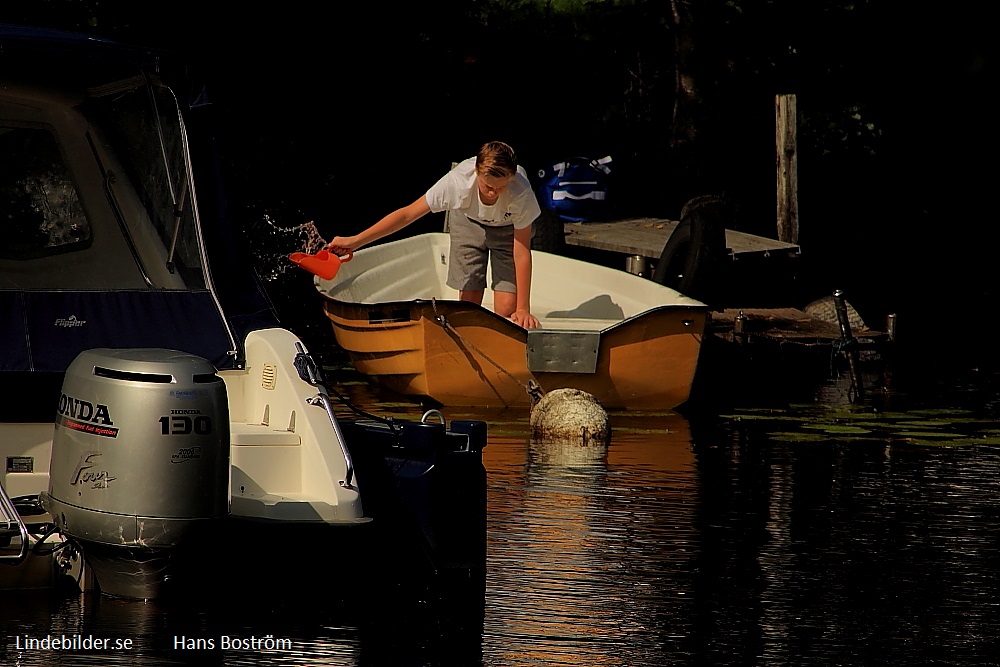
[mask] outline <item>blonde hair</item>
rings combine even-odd
[[[491,141],[482,145],[476,156],[476,173],[485,174],[497,178],[503,178],[515,175],[517,168],[517,158],[514,149],[506,143],[498,141]]]

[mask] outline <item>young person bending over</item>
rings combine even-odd
[[[524,170],[518,168],[515,151],[504,142],[494,141],[483,145],[476,155],[461,162],[439,180],[422,196],[412,203],[390,213],[367,229],[354,236],[332,238],[327,247],[332,253],[345,254],[400,230],[430,212],[454,211],[460,214],[451,216],[449,227],[451,251],[447,284],[459,292],[459,299],[481,304],[485,291],[487,262],[491,260],[495,312],[525,328],[538,328],[539,322],[530,312],[530,292],[532,268],[531,250],[532,226],[541,211]]]

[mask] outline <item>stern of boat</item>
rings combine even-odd
[[[226,382],[230,413],[231,475],[231,510],[233,518],[251,521],[353,526],[370,521],[364,515],[360,490],[353,475],[353,466],[338,425],[331,417],[315,387],[300,377],[295,365],[299,339],[285,329],[274,328],[252,332],[246,339],[246,369],[221,373]]]

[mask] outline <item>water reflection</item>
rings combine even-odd
[[[693,504],[690,500],[695,471],[688,424],[679,414],[646,415],[640,432],[634,431],[635,417],[612,418],[612,443],[607,447],[582,447],[554,442],[526,442],[521,434],[492,439],[485,457],[491,480],[489,581],[484,654],[496,657],[496,664],[593,665],[648,664],[650,650],[662,657],[664,648],[681,642],[683,635],[673,631],[674,617],[683,615],[691,585],[683,576],[693,555]]]
[[[272,636],[292,641],[287,652],[215,650],[198,653],[196,662],[213,665],[577,665],[650,667],[664,665],[832,665],[995,664],[995,638],[1000,635],[1000,541],[1000,430],[991,400],[977,400],[974,405],[853,406],[838,402],[739,410],[713,415],[612,413],[612,440],[606,448],[583,448],[529,441],[527,415],[517,411],[444,410],[447,419],[485,419],[491,428],[484,456],[489,482],[488,567],[484,617],[429,595],[386,597],[384,585],[368,598],[337,601],[334,576],[316,554],[314,583],[264,599],[218,600],[212,590],[176,606],[98,599],[49,600],[0,594],[0,664],[52,665],[52,653],[14,650],[17,636],[75,633],[134,638],[138,647],[130,653],[72,653],[72,664],[185,665],[196,659],[172,646],[173,637]],[[343,375],[340,390],[366,411],[417,420],[423,408],[380,393],[357,379]],[[384,581],[396,576],[391,553],[379,566]],[[261,563],[261,575],[283,563]]]
[[[834,407],[814,405],[746,421],[739,415],[726,448],[698,447],[707,459],[699,465],[714,481],[701,484],[705,512],[701,520],[704,553],[699,607],[730,622],[695,631],[711,656],[737,654],[756,664],[992,664],[992,638],[1000,627],[993,611],[1000,600],[995,569],[988,565],[997,557],[995,500],[1000,453],[991,442],[996,420],[956,419],[945,432],[940,410],[876,415],[866,409],[847,414]],[[794,432],[795,428],[826,428],[827,434],[801,440],[773,434]],[[848,415],[865,422],[864,428],[843,423]],[[917,427],[924,438],[912,438]]]

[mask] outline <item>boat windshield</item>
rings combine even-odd
[[[189,162],[183,118],[172,90],[146,75],[129,80],[90,90],[84,110],[90,115],[101,119],[106,136],[142,205],[142,209],[160,242],[167,249],[166,265],[170,272],[179,273],[188,289],[204,288],[203,262],[189,168]]]

